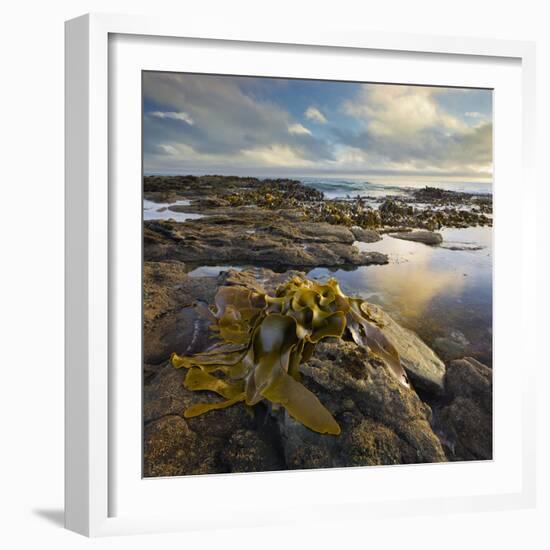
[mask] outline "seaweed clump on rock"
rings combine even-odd
[[[276,407],[282,406],[295,419],[315,432],[337,435],[342,431],[335,419],[315,395],[302,384],[299,366],[311,358],[316,344],[329,337],[353,341],[383,362],[403,385],[410,386],[397,351],[380,329],[381,322],[365,301],[347,296],[342,292],[334,278],[322,284],[297,276],[277,288],[273,296],[240,286],[220,287],[215,298],[215,305],[211,308],[202,303],[195,304],[199,312],[211,321],[211,328],[219,337],[215,345],[205,352],[189,356],[171,355],[171,362],[174,367],[189,369],[183,384],[188,390],[210,390],[226,398],[222,402],[194,404],[185,411],[185,417],[192,417],[241,402],[251,407],[266,399]]]

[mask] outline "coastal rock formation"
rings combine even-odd
[[[172,203],[184,199],[190,205],[172,205],[167,209],[177,212],[190,212],[210,214],[230,214],[235,211],[256,210],[268,216],[272,212],[278,216],[297,215],[311,222],[327,222],[334,225],[380,230],[385,227],[396,230],[407,227],[433,231],[442,227],[462,227],[492,225],[492,195],[476,195],[427,187],[415,190],[403,191],[402,195],[387,197],[371,197],[367,203],[364,196],[353,199],[328,199],[320,192],[295,180],[281,179],[276,180],[217,176],[146,176],[144,180],[144,197],[148,200],[161,203]],[[378,204],[378,208],[371,207],[373,202]]]
[[[370,306],[382,323],[381,329],[384,334],[395,346],[400,356],[401,362],[415,387],[433,394],[441,394],[444,390],[444,380],[446,369],[445,365],[437,355],[413,332],[403,327],[393,320],[394,319],[378,306],[372,304]]]
[[[412,232],[407,232],[391,233],[390,236],[394,238],[416,242],[424,243],[424,244],[433,246],[441,244],[443,240],[441,234],[435,232],[429,231],[410,231]]]
[[[192,278],[186,275],[185,265],[177,262],[144,262],[144,331],[143,348],[144,362],[148,364],[157,364],[167,360],[175,349],[187,353],[192,353],[198,349],[203,349],[208,343],[208,327],[206,322],[199,317],[191,305],[197,298],[209,302],[213,300],[217,287],[216,280],[210,277]]]
[[[257,411],[237,406],[188,419],[183,418],[183,411],[193,404],[217,400],[211,392],[191,392],[183,387],[184,371],[174,369],[170,364],[165,364],[150,383],[144,386],[144,476],[166,476],[232,472],[277,470],[285,467],[276,440],[270,439],[273,429],[272,423],[256,420]],[[263,431],[257,428],[263,425]]]
[[[365,229],[358,226],[351,226],[350,230],[356,240],[366,243],[371,243],[375,242],[380,241],[382,237],[380,235],[376,230]]]
[[[485,460],[492,459],[492,370],[471,357],[452,361],[448,367],[445,379],[446,403],[437,414],[437,424],[447,442],[447,453],[450,460]]]
[[[304,385],[314,392],[342,426],[342,434],[337,437],[327,437],[307,429],[283,411],[279,415],[285,459],[288,468],[319,468],[366,465],[394,464],[447,461],[439,440],[430,427],[431,410],[419,398],[415,392],[399,383],[384,364],[369,358],[362,349],[349,342],[327,340],[318,344],[313,358],[301,367]]]
[[[162,476],[222,472],[261,471],[284,469],[445,461],[446,457],[439,441],[430,424],[431,412],[414,391],[398,383],[385,364],[367,355],[363,349],[350,342],[327,339],[318,344],[314,356],[300,367],[304,385],[310,388],[333,414],[343,429],[338,437],[321,435],[306,428],[288,416],[282,408],[271,408],[265,403],[249,408],[239,405],[186,419],[182,413],[193,404],[219,400],[213,392],[190,392],[182,384],[186,372],[174,369],[166,360],[171,352],[187,353],[208,347],[208,329],[190,306],[189,300],[209,300],[218,285],[238,285],[270,292],[293,273],[278,274],[263,268],[223,272],[217,277],[188,277],[176,264],[168,262],[146,262],[145,316],[148,320],[146,341],[151,340],[151,349],[147,348],[147,375],[144,387],[144,451],[146,476]],[[378,307],[373,311],[382,321],[388,338],[404,338],[409,343],[406,347],[392,339],[395,345],[401,345],[403,365],[418,363],[418,368],[427,361],[426,346],[412,333],[400,332],[397,324]],[[160,313],[159,300],[169,309]]]
[[[402,196],[326,199],[320,192],[294,181],[214,176],[153,176],[144,178],[144,197],[163,206],[163,217],[184,212],[203,216],[192,221],[152,220],[144,221],[144,396],[144,476],[162,476],[251,471],[487,459],[492,457],[492,371],[472,358],[458,359],[470,354],[487,361],[477,348],[471,332],[418,330],[434,350],[373,303],[368,306],[387,339],[395,346],[411,384],[410,388],[396,382],[385,363],[351,342],[326,338],[318,343],[313,356],[300,367],[302,381],[334,416],[343,431],[338,435],[320,435],[289,417],[284,408],[264,401],[252,407],[239,404],[186,419],[183,412],[197,403],[217,402],[222,398],[209,391],[188,391],[182,384],[186,372],[167,363],[172,352],[187,356],[208,349],[214,338],[210,325],[194,303],[213,304],[218,287],[236,285],[271,294],[294,275],[304,276],[311,268],[327,267],[319,277],[370,264],[385,264],[389,258],[361,244],[379,241],[381,233],[434,246],[442,242],[438,228],[491,225],[492,198],[429,188],[404,192]],[[441,246],[461,251],[468,243],[445,241]],[[357,271],[383,275],[390,269],[375,267]],[[211,270],[194,268],[214,265]]]
[[[281,215],[252,215],[249,211],[246,216],[228,215],[211,216],[188,223],[180,223],[173,221],[149,221],[144,223],[145,260],[168,260],[212,264],[262,265],[280,268],[330,266],[353,266],[388,263],[387,256],[378,252],[363,252],[353,245],[355,238],[352,232],[345,227],[322,223],[295,220]]]

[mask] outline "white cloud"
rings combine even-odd
[[[225,77],[210,75],[191,75],[168,73],[144,73],[144,96],[150,101],[161,107],[157,111],[185,113],[197,124],[193,126],[188,124],[161,124],[168,121],[152,116],[145,116],[144,145],[146,153],[155,149],[159,143],[185,143],[201,153],[230,154],[239,155],[240,151],[257,147],[268,147],[275,143],[284,144],[300,149],[306,158],[330,156],[330,148],[323,139],[308,134],[307,129],[296,121],[284,106],[269,97],[264,97],[259,92],[257,79],[245,77]]]
[[[412,86],[386,85],[363,85],[356,100],[344,102],[344,112],[349,115],[358,118],[373,136],[394,139],[398,141],[409,140],[421,131],[431,128],[437,128],[448,133],[464,130],[466,126],[462,121],[443,110],[437,102],[436,97],[441,89],[435,88]]]
[[[305,127],[302,124],[296,123],[289,125],[288,130],[290,134],[301,135],[312,135],[310,130]]]
[[[327,123],[327,120],[324,114],[317,108],[313,106],[309,106],[311,107],[308,107],[304,114],[308,119],[318,123],[323,123],[321,124]]]
[[[146,74],[144,89],[146,99],[155,104],[158,111],[146,113],[144,131],[144,165],[146,171],[160,173],[215,173],[254,174],[277,173],[292,175],[311,173],[346,173],[439,174],[446,177],[452,174],[479,174],[479,178],[490,177],[492,169],[492,135],[491,114],[483,115],[483,110],[471,101],[467,103],[469,111],[457,109],[462,103],[452,102],[457,90],[391,85],[362,85],[356,89],[354,98],[342,99],[341,110],[354,119],[354,123],[339,119],[332,121],[329,136],[317,135],[318,124],[327,122],[325,115],[313,104],[305,110],[303,123],[297,122],[286,107],[271,96],[263,97],[255,81],[239,78],[154,73]],[[168,123],[180,120],[181,124]]]
[[[274,144],[243,149],[236,154],[201,153],[191,146],[179,143],[160,144],[155,155],[151,159],[154,163],[149,167],[155,172],[155,160],[163,165],[181,169],[185,172],[190,168],[208,172],[213,167],[223,166],[232,171],[245,169],[252,167],[256,169],[264,167],[304,168],[314,166],[313,162],[303,157],[299,149],[283,144]]]
[[[185,112],[167,112],[156,111],[148,114],[154,117],[162,119],[170,119],[182,121],[190,125],[194,125],[194,121],[190,115]]]
[[[169,144],[159,144],[159,149],[166,154],[173,156],[177,156],[178,154],[178,150],[173,146]]]
[[[287,145],[274,144],[274,145],[245,150],[242,151],[243,156],[253,164],[256,163],[269,166],[300,167],[310,166],[314,163],[302,157],[297,150]]]

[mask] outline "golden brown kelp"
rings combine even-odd
[[[212,320],[211,329],[219,334],[219,342],[207,351],[190,356],[180,356],[174,353],[171,358],[172,365],[189,369],[183,384],[191,390],[210,390],[226,398],[223,402],[196,404],[184,412],[186,417],[193,417],[215,409],[225,408],[239,402],[252,406],[265,399],[274,404],[283,406],[291,416],[309,428],[320,433],[339,435],[340,427],[331,414],[311,391],[301,384],[299,366],[311,357],[316,343],[325,337],[349,338],[388,365],[392,373],[405,385],[409,384],[396,350],[379,328],[379,323],[365,301],[344,295],[335,279],[330,279],[325,285],[295,276],[276,290],[273,296],[238,286],[221,287],[218,291],[212,308],[197,304],[200,314]]]

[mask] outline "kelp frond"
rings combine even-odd
[[[208,308],[203,304],[197,305],[200,314],[212,322],[211,329],[219,334],[219,343],[207,351],[190,356],[172,354],[171,362],[174,367],[189,369],[183,384],[189,390],[210,390],[225,398],[223,402],[196,404],[186,410],[184,416],[191,417],[240,402],[252,406],[265,399],[284,408],[295,419],[316,432],[339,435],[340,427],[331,414],[311,391],[301,384],[299,366],[310,358],[317,342],[328,337],[349,338],[386,364],[402,384],[409,385],[396,350],[380,329],[380,323],[366,301],[346,296],[334,278],[323,284],[299,277],[294,277],[277,289],[274,295],[264,294],[239,286],[221,287],[216,294],[214,307]]]

